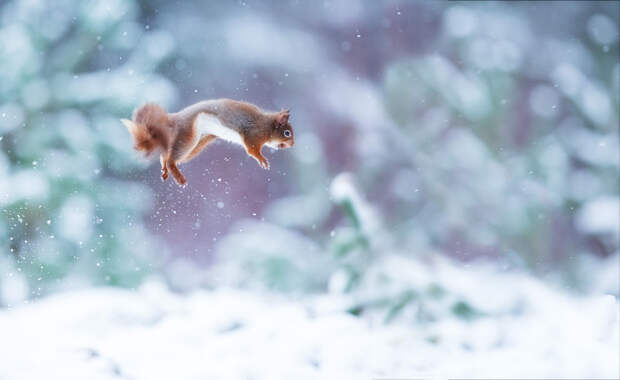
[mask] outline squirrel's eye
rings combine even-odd
[[[284,136],[286,137],[290,137],[291,136],[291,132],[289,130],[285,130],[284,132]]]

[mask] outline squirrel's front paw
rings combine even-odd
[[[270,165],[267,159],[265,158],[261,158],[259,162],[259,164],[263,169],[268,170],[270,167]]]
[[[163,182],[164,181],[168,179],[168,171],[166,170],[162,170],[161,178]]]

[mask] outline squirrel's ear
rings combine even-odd
[[[289,110],[282,110],[284,111],[280,111],[276,117],[277,124],[280,126],[284,126],[288,123],[289,117]]]
[[[130,120],[126,119],[120,119],[121,121],[126,127],[130,133],[134,133],[135,129],[136,131],[136,126],[134,122]]]

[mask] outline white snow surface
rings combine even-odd
[[[62,293],[0,311],[0,379],[149,379],[338,379],[433,378],[619,378],[618,302],[614,296],[578,298],[555,291],[540,283],[528,280],[523,290],[533,292],[535,300],[524,312],[500,317],[483,317],[470,322],[447,318],[431,324],[412,324],[401,319],[387,325],[362,317],[354,317],[342,311],[342,295],[286,296],[225,288],[199,290],[189,294],[172,294],[160,282],[152,281],[134,291],[111,288],[96,288]],[[428,336],[441,337],[435,344],[429,341]]]

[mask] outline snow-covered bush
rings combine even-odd
[[[165,268],[173,284],[181,290],[216,281],[202,272],[201,264],[228,268],[223,283],[300,291],[362,292],[374,272],[395,255],[423,262],[433,255],[446,254],[464,262],[486,257],[506,268],[520,268],[577,288],[606,287],[585,270],[592,256],[618,257],[617,218],[613,218],[618,202],[618,93],[620,89],[616,3],[580,3],[566,8],[552,3],[493,3],[357,2],[346,11],[332,4],[281,7],[269,2],[238,3],[187,1],[64,1],[50,3],[13,0],[0,4],[0,57],[0,90],[0,241],[3,290],[12,299],[41,293],[50,287],[88,282],[133,286],[170,249],[174,259]],[[248,100],[267,108],[291,107],[297,146],[272,158],[273,171],[258,172],[242,150],[215,143],[208,151],[182,169],[193,179],[188,190],[157,184],[157,177],[131,152],[127,133],[117,121],[143,100],[160,101],[171,110],[204,98],[224,96]],[[404,283],[402,290],[386,290],[395,305],[408,305],[427,288]],[[584,22],[564,23],[545,19],[549,12]],[[429,294],[449,287],[436,283]]]
[[[287,290],[321,290],[354,294],[349,310],[354,313],[376,310],[388,320],[413,307],[422,310],[436,308],[466,318],[492,313],[464,295],[459,296],[447,278],[412,282],[420,272],[431,272],[437,255],[444,253],[463,262],[489,259],[505,270],[523,270],[575,289],[600,289],[600,284],[582,268],[591,268],[588,253],[609,257],[609,263],[617,262],[618,240],[617,210],[619,165],[617,83],[604,81],[620,69],[613,53],[618,51],[618,37],[600,54],[598,37],[578,42],[557,37],[535,38],[527,23],[539,27],[540,19],[532,13],[529,18],[512,6],[472,4],[448,6],[439,18],[441,24],[434,51],[387,63],[378,84],[336,71],[320,75],[316,82],[319,103],[337,119],[350,121],[355,131],[353,146],[356,163],[350,172],[325,176],[321,160],[302,160],[308,151],[300,152],[293,178],[300,192],[268,206],[265,220],[252,220],[253,243],[245,248],[234,226],[232,244],[218,244],[216,262],[225,256],[228,264],[253,262],[228,278],[240,278],[245,283],[256,280],[268,287],[283,289],[280,274],[266,270],[276,257],[290,268],[322,268],[322,273],[291,271],[298,281]],[[318,248],[289,255],[289,250],[252,249],[271,236],[267,222],[289,228],[291,234],[310,237]],[[578,7],[573,10],[585,18],[596,19],[597,8]],[[417,318],[432,319],[444,313],[420,311]],[[619,293],[612,282],[607,282],[606,292]],[[558,26],[562,33],[575,34],[574,28]],[[396,271],[399,256],[406,270]],[[308,180],[307,169],[319,174]],[[325,207],[329,191],[332,208]],[[564,54],[575,47],[574,57]],[[595,265],[595,272],[608,265]],[[327,152],[308,142],[317,151]]]
[[[134,285],[157,264],[157,255],[146,255],[156,250],[153,237],[144,226],[141,215],[150,209],[153,197],[150,189],[132,178],[133,171],[144,164],[132,153],[126,132],[115,115],[128,115],[136,104],[147,99],[170,103],[177,94],[172,83],[153,71],[175,46],[168,33],[143,28],[136,20],[141,15],[135,1],[74,1],[34,2],[17,0],[1,3],[0,8],[0,89],[0,263],[0,304],[43,294],[54,288],[85,284]]]

